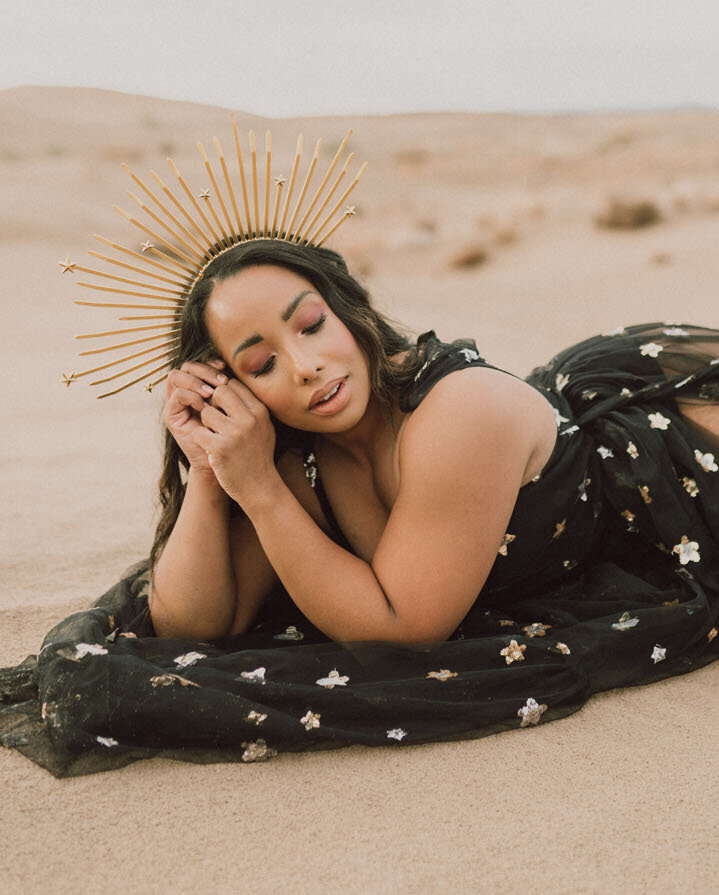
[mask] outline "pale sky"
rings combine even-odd
[[[320,114],[379,114],[426,111],[554,111],[651,108],[698,104],[719,107],[719,3],[715,0],[447,0],[253,0],[115,0],[0,0],[0,30],[4,40],[0,60],[0,88],[29,84],[87,86],[220,105],[271,117]]]

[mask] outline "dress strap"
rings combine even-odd
[[[311,451],[304,456],[303,463],[306,476],[317,497],[324,515],[330,528],[330,534],[332,538],[338,545],[353,553],[351,546],[345,537],[336,519],[319,474],[315,453]]]

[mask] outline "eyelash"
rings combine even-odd
[[[319,331],[323,326],[326,320],[326,314],[322,313],[316,322],[305,328],[301,331],[303,335],[310,335]],[[260,369],[250,374],[255,378],[267,374],[273,369],[275,360],[273,355]]]

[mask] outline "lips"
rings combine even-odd
[[[340,386],[346,377],[340,377],[334,380],[333,380],[314,392],[308,405],[308,409],[312,410],[324,399],[325,399]]]

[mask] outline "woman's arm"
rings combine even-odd
[[[227,478],[225,486],[238,499],[251,521],[268,560],[300,610],[316,626],[335,641],[380,640],[399,642],[425,642],[444,639],[455,629],[476,598],[496,558],[526,468],[539,437],[552,424],[543,402],[534,401],[525,385],[507,376],[498,380],[461,373],[440,381],[407,422],[400,447],[401,481],[399,494],[371,564],[340,548],[325,535],[276,473],[266,472],[260,488]],[[220,439],[216,439],[215,471],[222,482],[225,471]]]

